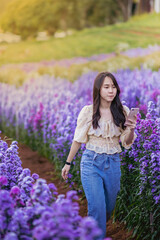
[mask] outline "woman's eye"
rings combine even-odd
[[[112,88],[116,88],[114,85]],[[106,86],[106,87],[103,88],[110,88]]]

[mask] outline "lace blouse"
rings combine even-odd
[[[87,105],[83,107],[78,116],[76,129],[75,130],[74,136],[73,140],[82,143],[86,143],[86,149],[92,150],[98,153],[104,153],[111,154],[118,153],[122,151],[119,141],[121,141],[123,147],[127,149],[129,149],[133,143],[137,136],[135,132],[134,133],[134,137],[131,144],[126,144],[126,136],[129,134],[130,130],[128,126],[124,131],[121,127],[116,126],[113,121],[113,119],[109,120],[106,120],[102,118],[101,117],[98,123],[99,123],[99,127],[96,128],[98,129],[93,129],[92,122],[93,108],[93,104],[90,105]],[[128,115],[130,110],[127,106],[123,105],[124,113],[126,116]]]

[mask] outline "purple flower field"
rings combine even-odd
[[[157,237],[160,233],[159,225],[160,219],[158,212],[160,208],[160,152],[159,148],[160,144],[160,80],[159,82],[160,70],[157,72],[147,69],[135,70],[126,69],[128,70],[119,70],[114,74],[121,88],[121,99],[129,108],[134,107],[140,107],[136,132],[138,136],[130,150],[124,150],[121,155],[122,173],[121,188],[121,192],[117,202],[115,217],[126,221],[129,227],[135,228],[135,234],[141,233],[141,236],[148,240],[153,239],[158,239],[152,237],[154,229],[154,236]],[[78,115],[83,106],[92,103],[92,95],[93,81],[98,72],[90,72],[83,75],[73,83],[70,82],[65,79],[58,79],[45,75],[36,79],[32,78],[17,89],[14,85],[0,84],[0,128],[7,134],[28,144],[34,149],[38,150],[54,162],[56,167],[60,172],[66,158],[72,141]],[[7,176],[7,181],[2,176],[1,180],[4,190],[11,191],[18,181],[19,191],[17,187],[10,195],[19,194],[21,201],[18,199],[18,204],[24,204],[27,202],[34,205],[34,189],[30,192],[37,177],[26,175],[27,179],[22,176],[20,171],[13,177],[7,173],[5,168],[2,164],[3,176]],[[81,149],[75,157],[68,181],[71,188],[82,191],[79,172],[79,167],[82,151],[85,147],[83,144]],[[52,210],[44,216],[35,222],[34,234],[43,233],[43,219],[47,219],[54,218]],[[30,215],[32,224],[35,215],[31,211]],[[42,180],[38,180],[35,185],[40,183],[46,185]],[[46,201],[52,201],[47,194]],[[38,200],[40,205],[41,196],[39,196]],[[39,235],[34,235],[37,240],[42,238],[36,237]],[[151,230],[145,236],[147,229]],[[24,178],[28,182],[23,184]],[[9,169],[14,169],[11,164]],[[45,210],[40,207],[40,211]],[[24,214],[19,210],[22,216]],[[94,238],[85,238],[89,240]],[[22,231],[30,231],[25,229]],[[128,193],[130,197],[128,200]]]
[[[124,52],[121,52],[121,54],[127,56],[131,58],[134,57],[141,56],[145,56],[150,54],[154,52],[160,51],[160,46],[155,44],[156,45],[150,45],[146,48],[141,48],[141,47],[130,49]]]
[[[17,142],[13,141],[9,148],[6,142],[0,139],[0,239],[9,240],[16,240],[23,239],[30,240],[34,239],[41,240],[49,239],[47,240],[74,239],[80,239],[89,240],[100,239],[101,230],[97,226],[97,224],[93,218],[87,217],[82,218],[79,214],[79,206],[77,202],[78,198],[76,191],[68,191],[66,197],[62,194],[57,196],[56,188],[53,183],[47,184],[45,180],[40,178],[36,173],[31,175],[30,169],[23,169],[21,165],[21,161],[18,155],[17,148],[18,150]]]

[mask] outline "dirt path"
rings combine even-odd
[[[160,34],[158,33],[146,32],[142,31],[144,32],[136,30],[134,30],[124,29],[126,30],[121,30],[121,34],[126,33],[130,33],[135,35],[140,36],[153,37],[151,38],[155,37],[154,38],[160,39]]]
[[[46,179],[47,183],[53,182],[57,188],[59,194],[64,194],[68,191],[70,190],[69,186],[61,179],[58,178],[55,172],[53,164],[50,163],[49,160],[39,155],[37,151],[32,151],[29,147],[19,142],[18,145],[19,149],[18,149],[20,160],[21,158],[23,168],[29,168],[31,171],[31,173],[35,173],[39,174],[40,177]],[[113,240],[124,240],[131,239],[131,232],[129,233],[125,228],[124,224],[121,224],[117,222],[113,224],[111,220],[110,219],[107,223],[107,237],[111,237],[112,239]],[[87,203],[86,199],[85,199],[81,201],[79,200],[80,209],[79,213],[82,217],[87,216]],[[0,134],[2,140],[3,140],[5,135]],[[11,140],[6,142],[10,145]]]

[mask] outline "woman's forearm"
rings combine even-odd
[[[73,141],[71,146],[69,154],[67,158],[67,162],[71,162],[75,156],[79,149],[81,145],[81,143],[74,141]]]
[[[125,141],[126,139],[126,143],[127,145],[132,143],[134,136],[134,128],[132,128],[131,130],[130,128],[130,133],[127,135]]]

